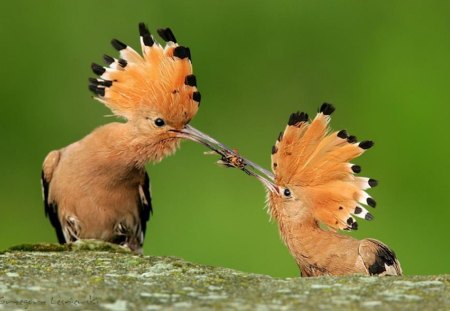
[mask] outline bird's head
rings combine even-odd
[[[92,70],[99,77],[90,79],[89,89],[96,95],[95,99],[105,104],[115,115],[125,118],[129,124],[134,126],[137,136],[156,146],[154,149],[160,150],[154,159],[159,159],[175,151],[181,138],[187,138],[205,144],[213,139],[187,125],[197,113],[201,100],[201,96],[197,89],[197,81],[192,72],[191,56],[189,48],[182,46],[178,44],[172,31],[168,28],[158,30],[158,34],[166,43],[164,47],[155,40],[144,23],[140,23],[139,27],[142,55],[138,53],[129,46],[115,39],[111,42],[114,48],[120,52],[120,58],[114,58],[105,54],[104,59],[107,66],[92,64]]]
[[[361,170],[360,165],[355,165],[349,162],[362,155],[367,149],[373,147],[373,142],[369,140],[358,142],[355,136],[350,135],[344,130],[332,132],[329,126],[330,116],[335,108],[330,104],[324,103],[315,118],[310,121],[308,115],[303,112],[292,113],[284,131],[280,133],[275,144],[272,148],[272,173],[241,157],[236,163],[243,163],[238,167],[248,174],[257,178],[267,188],[269,211],[279,222],[282,215],[284,220],[288,219],[296,222],[305,220],[304,216],[311,220],[320,222],[333,229],[350,230],[355,230],[359,227],[353,216],[372,221],[373,217],[364,206],[375,207],[377,202],[364,191],[377,185],[376,179],[356,176]],[[232,162],[228,162],[229,166],[237,167]]]
[[[295,217],[300,217],[308,211],[301,208],[303,204],[301,197],[301,192],[298,186],[294,185],[285,184],[278,180],[276,176],[273,180],[270,176],[266,177],[255,173],[251,175],[255,177],[261,182],[265,188],[267,193],[267,199],[268,211],[272,217],[279,221],[280,221],[282,216],[284,219],[286,216],[290,218]]]
[[[371,178],[355,176],[361,171],[360,166],[349,163],[374,145],[372,141],[364,141],[358,142],[355,136],[349,136],[345,130],[332,132],[329,126],[330,116],[335,108],[330,104],[324,103],[315,118],[310,121],[307,114],[298,112],[291,114],[285,130],[281,133],[272,149],[271,161],[273,173],[264,172],[253,165],[261,174],[249,173],[261,181],[268,191],[268,201],[271,214],[277,218],[281,215],[298,220],[304,216],[309,216],[333,229],[350,230],[355,230],[359,227],[353,216],[372,221],[373,217],[364,206],[375,207],[376,201],[368,195],[365,190],[377,186],[377,181]],[[247,160],[243,159],[239,161],[245,164]]]

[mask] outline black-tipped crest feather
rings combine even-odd
[[[357,137],[353,135],[351,135],[347,137],[347,141],[350,143],[356,143],[357,141]]]
[[[139,32],[140,36],[150,35],[150,33],[147,26],[144,24],[146,23],[140,22],[138,26],[139,28]]]
[[[376,201],[372,198],[368,197],[370,198],[367,198],[366,203],[367,201],[367,205],[369,205],[371,207],[375,208],[376,206]]]
[[[139,31],[140,35],[142,38],[144,45],[151,47],[154,43],[154,41],[147,27],[143,22],[139,23]]]
[[[159,35],[164,41],[169,42],[171,42],[170,41],[175,43],[177,42],[175,37],[171,29],[169,28],[159,28],[161,29],[157,29],[157,31]]]
[[[112,46],[117,50],[120,51],[128,47],[127,46],[127,45],[120,41],[116,39],[112,39],[111,42]]]
[[[376,187],[378,185],[378,181],[374,179],[370,178],[368,181],[369,186],[372,188]]]
[[[95,63],[92,63],[91,66],[92,71],[97,75],[101,76],[106,70],[106,69],[99,65]]]
[[[201,102],[201,96],[200,92],[196,91],[197,92],[193,92],[192,96],[193,100],[199,103]]]
[[[190,52],[189,48],[181,46],[179,46],[174,49],[173,55],[181,59],[188,58],[190,59]]]
[[[189,86],[197,86],[197,83],[196,76],[192,74],[185,77],[185,84]]]
[[[303,112],[297,112],[291,114],[289,119],[288,121],[288,125],[291,126],[295,125],[299,123],[308,121],[308,114]]]
[[[374,142],[372,141],[363,141],[359,143],[359,147],[363,149],[367,149],[371,148],[374,144]]]
[[[343,139],[347,139],[348,137],[349,136],[347,131],[346,130],[342,130],[338,132],[337,135],[339,138]]]
[[[93,84],[90,84],[89,86],[89,90],[95,94],[97,95],[104,96],[105,94],[105,89],[103,88],[101,88]]]
[[[325,115],[331,115],[335,110],[335,109],[333,105],[328,103],[323,103],[320,108],[319,111]]]

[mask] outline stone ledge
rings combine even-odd
[[[450,310],[450,275],[433,276],[373,277],[356,276],[348,277],[290,278],[281,279],[263,275],[250,274],[225,268],[200,265],[172,257],[135,256],[120,247],[106,243],[89,241],[68,246],[49,244],[24,245],[11,248],[0,253],[0,310],[165,310],[206,310],[215,309],[238,310]]]

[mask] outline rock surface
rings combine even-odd
[[[389,277],[384,278],[355,276],[348,277],[292,278],[281,279],[263,275],[250,274],[224,268],[199,265],[171,257],[136,256],[115,245],[90,241],[67,246],[47,244],[17,246],[0,253],[0,310],[192,310],[311,310],[450,310],[450,275],[432,276],[408,276],[399,278]]]

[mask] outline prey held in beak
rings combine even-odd
[[[271,190],[277,187],[271,182],[253,171],[254,170],[266,176],[272,181],[274,178],[274,174],[251,161],[244,158],[237,153],[237,151],[230,148],[206,134],[187,124],[182,130],[176,132],[178,137],[188,139],[194,141],[203,145],[210,149],[215,153],[221,156],[221,158],[218,163],[229,167],[233,167],[243,171],[249,175],[257,178]]]

